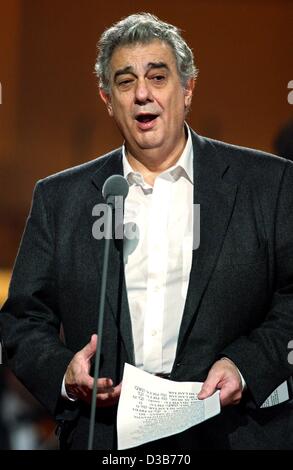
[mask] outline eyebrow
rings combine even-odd
[[[127,66],[125,67],[117,70],[114,75],[114,81],[116,80],[118,76],[126,74],[131,74],[136,75],[132,66]],[[149,71],[151,69],[164,69],[169,70],[169,68],[167,64],[163,62],[149,62],[147,65],[147,71]]]

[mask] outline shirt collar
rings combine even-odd
[[[184,149],[179,159],[176,164],[160,174],[160,177],[164,177],[167,179],[171,179],[175,182],[181,176],[185,177],[193,184],[194,180],[193,173],[193,148],[191,134],[189,126],[186,123],[187,135],[187,141]],[[143,177],[139,172],[134,171],[128,161],[126,155],[126,151],[125,144],[123,144],[122,149],[122,156],[123,170],[124,176],[128,181],[131,184],[135,183],[140,184],[145,184]]]

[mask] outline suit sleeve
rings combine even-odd
[[[280,186],[276,208],[273,212],[273,234],[274,277],[274,288],[268,301],[269,307],[267,315],[262,324],[247,336],[240,338],[228,346],[220,353],[230,358],[238,366],[256,403],[259,407],[276,387],[293,374],[293,364],[290,364],[288,356],[289,352],[288,347],[289,341],[293,339],[293,163],[288,161],[285,168]]]
[[[58,291],[56,279],[54,256],[54,227],[52,214],[49,213],[43,193],[43,182],[39,182],[35,188],[32,205],[17,257],[9,290],[9,296],[0,313],[1,340],[8,365],[23,384],[45,407],[51,414],[55,414],[61,391],[62,380],[68,364],[74,355],[71,351],[67,349],[60,339],[60,319],[58,313]]]

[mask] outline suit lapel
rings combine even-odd
[[[109,258],[108,276],[106,293],[107,299],[121,335],[121,338],[128,355],[130,364],[134,362],[134,354],[132,333],[130,316],[126,289],[125,282],[123,256],[123,240],[114,240],[114,234],[110,243]],[[92,176],[92,182],[97,190],[94,199],[94,204],[91,200],[91,211],[95,204],[105,204],[102,194],[102,190],[104,183],[108,177],[114,174],[119,174],[123,175],[122,156],[121,150],[119,149],[103,159],[103,163],[96,173]],[[97,241],[92,236],[92,244],[94,255],[97,258],[99,271],[102,273],[105,239]]]
[[[224,156],[217,153],[217,150],[211,141],[207,141],[192,133],[194,154],[194,203],[200,204],[200,244],[198,249],[193,251],[192,264],[186,302],[180,329],[177,348],[176,360],[178,360],[186,339],[196,319],[201,300],[207,287],[208,283],[216,264],[224,239],[233,210],[237,188],[237,184],[225,182],[225,176],[229,171],[229,165],[225,160]]]

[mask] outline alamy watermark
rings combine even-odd
[[[293,80],[289,81],[288,85],[288,89],[290,89],[291,90],[288,95],[287,99],[289,104],[292,105],[293,105]]]
[[[293,365],[293,340],[290,340],[288,344],[288,348],[290,351],[288,355],[288,363],[291,365]]]
[[[139,227],[134,221],[124,224],[123,207],[123,197],[116,195],[114,205],[113,216],[112,218],[110,213],[111,209],[108,204],[98,204],[93,207],[92,215],[99,218],[93,223],[92,230],[92,235],[97,240],[112,238],[118,240],[126,239],[131,240],[139,240],[140,232]],[[200,204],[193,204],[193,250],[198,249],[200,244]],[[111,223],[111,227],[107,227],[107,223]],[[160,237],[159,229],[158,231],[158,237]]]

